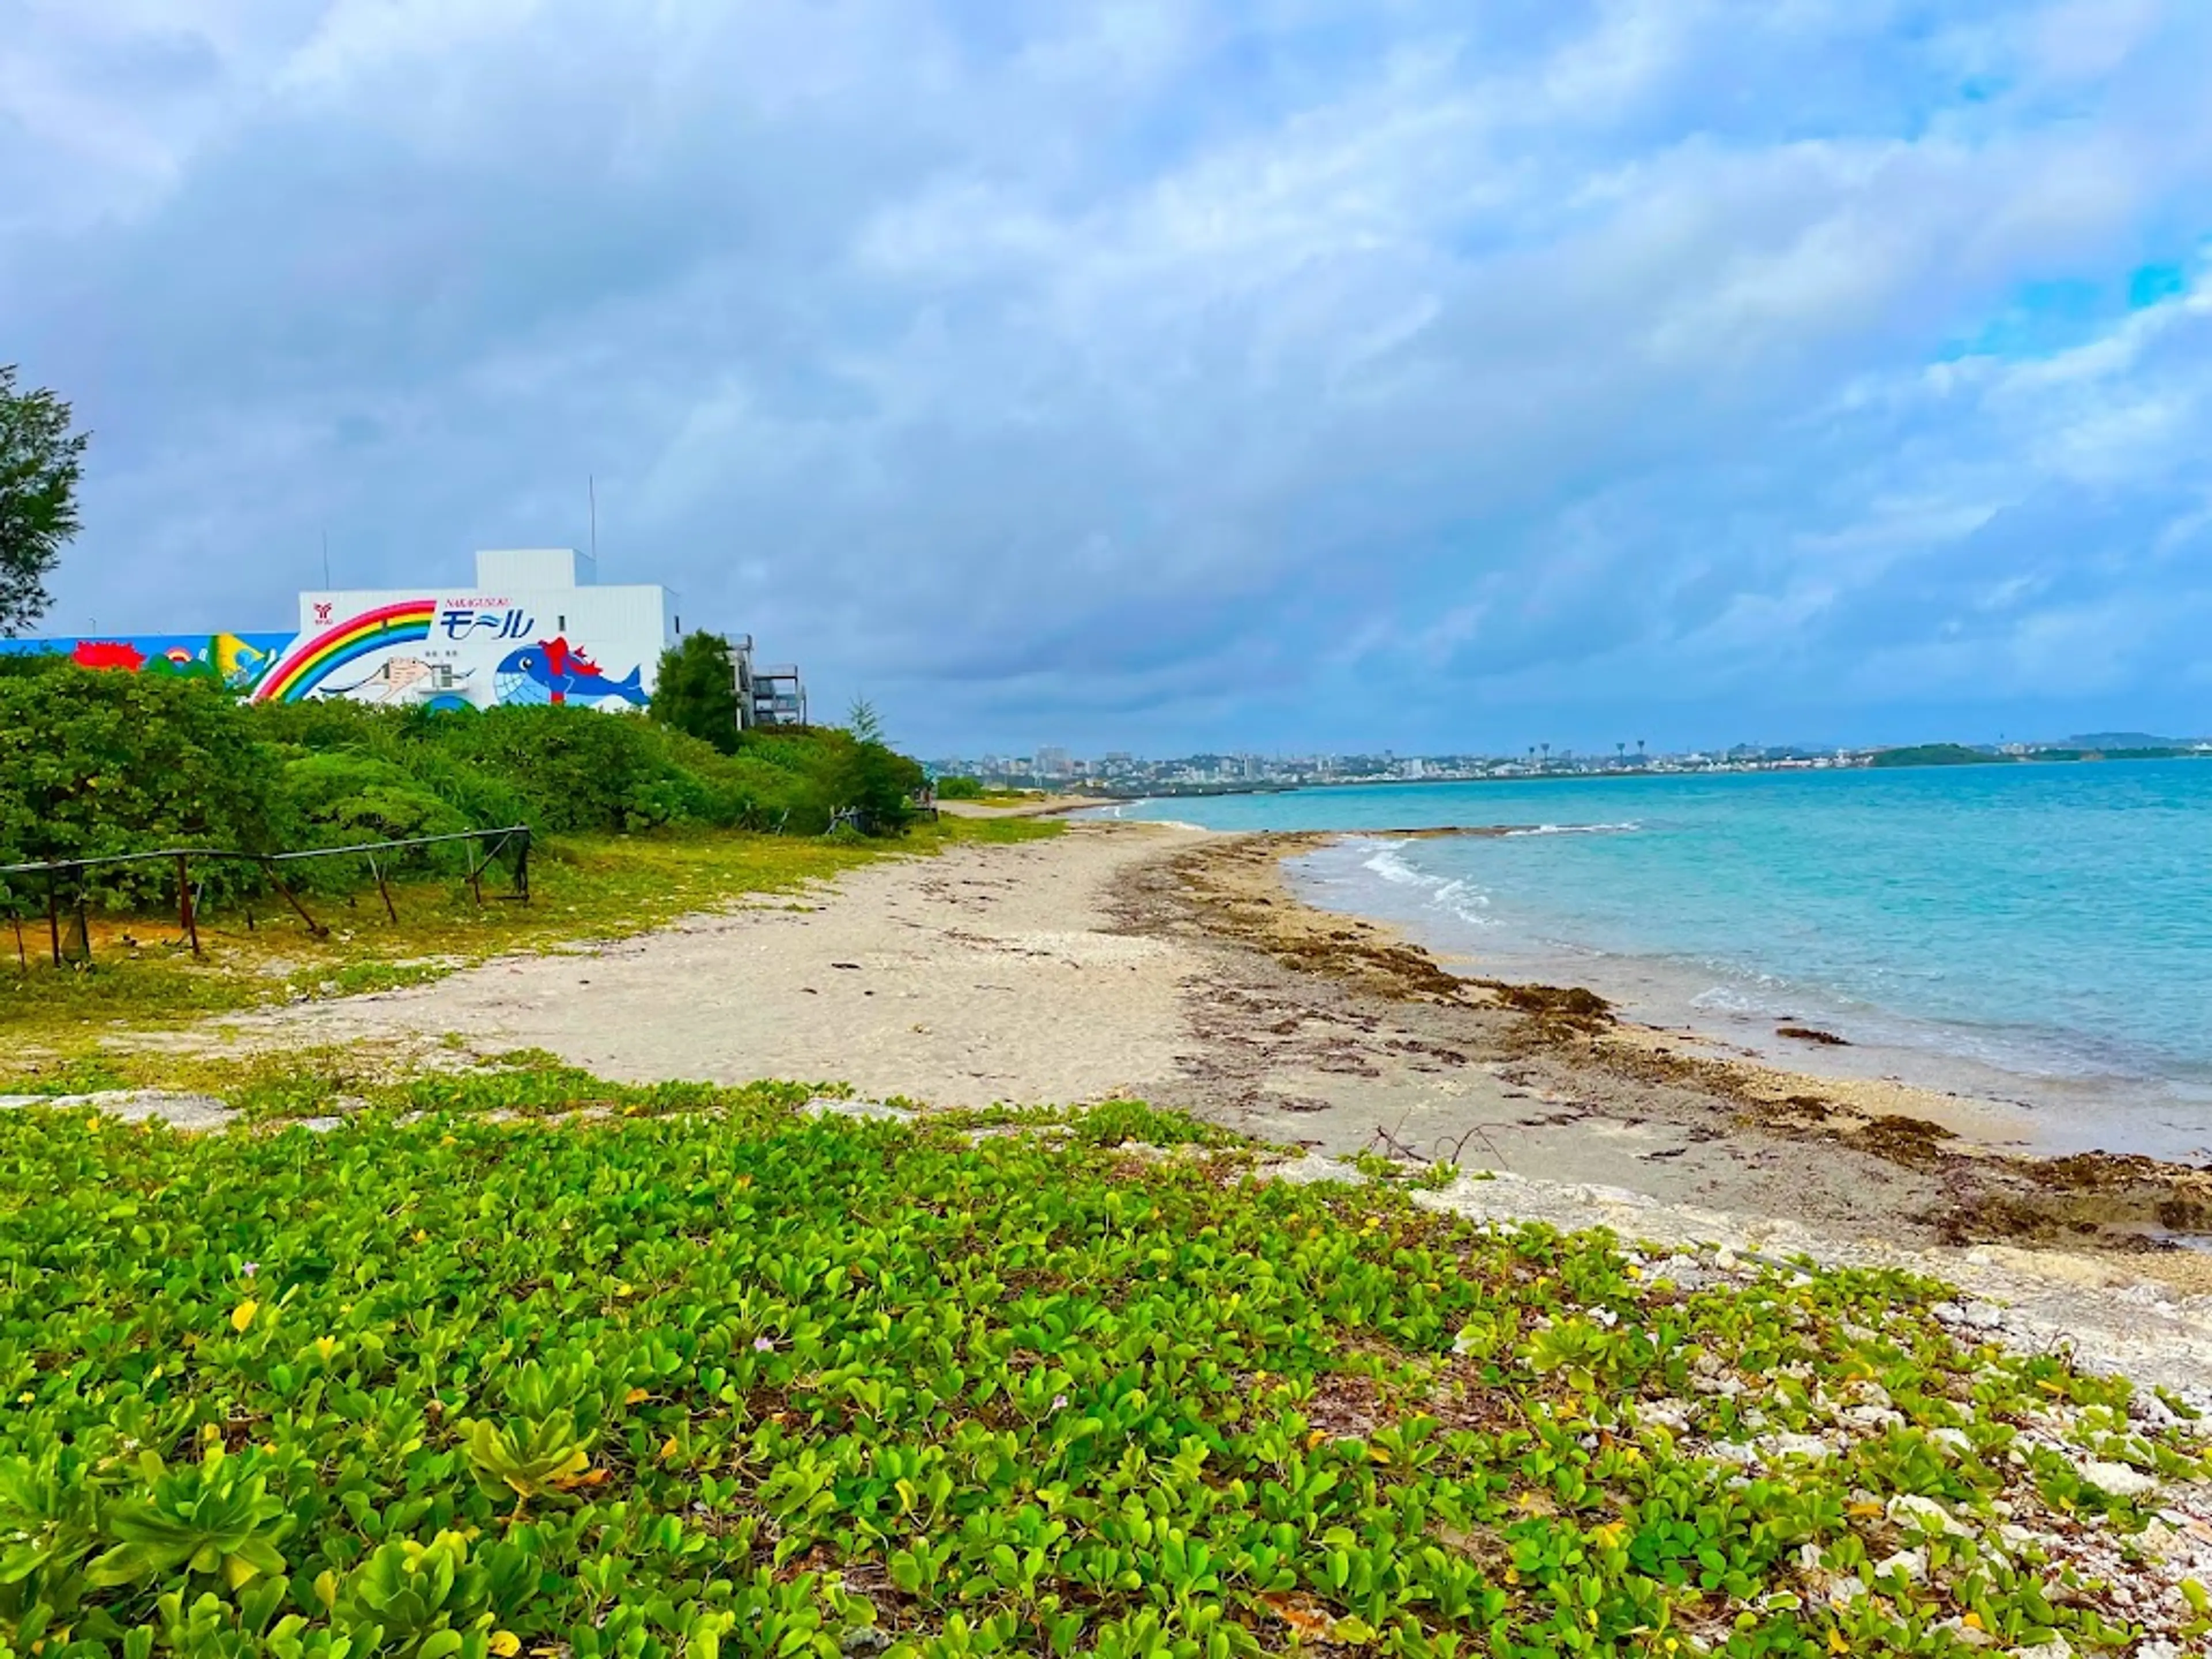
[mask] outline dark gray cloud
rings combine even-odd
[[[759,0],[611,12],[573,0],[231,0],[182,9],[142,1],[98,9],[36,3],[0,91],[1,353],[72,395],[99,438],[57,618],[232,626],[283,619],[328,531],[343,580],[459,575],[471,546],[585,538],[585,475],[597,475],[608,572],[668,580],[686,614],[805,661],[825,702],[866,690],[918,744],[1505,746],[1573,740],[1727,737],[1756,708],[1839,737],[1972,717],[1993,726],[2084,699],[2131,702],[2139,724],[2207,726],[2191,626],[2209,609],[2206,229],[2212,225],[2212,15],[2183,0],[1990,3],[1607,0],[1469,8],[1430,0],[984,5],[978,0]],[[2072,296],[2027,351],[1963,348],[2057,285]],[[2131,274],[2157,261],[2182,273],[2130,313]]]

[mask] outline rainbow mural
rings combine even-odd
[[[331,672],[366,655],[388,647],[428,639],[437,607],[432,599],[409,599],[360,613],[301,643],[278,661],[252,690],[252,701],[297,701],[314,692]]]

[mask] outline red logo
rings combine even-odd
[[[333,606],[331,603],[316,603],[313,606],[317,623],[326,623],[331,619]]]

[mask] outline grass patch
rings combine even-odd
[[[904,1123],[803,1116],[811,1085],[629,1088],[521,1054],[485,1073],[380,1080],[378,1099],[330,1133],[259,1128],[198,1138],[37,1109],[0,1116],[0,1616],[16,1650],[53,1659],[153,1654],[602,1659],[757,1654],[1242,1656],[1318,1646],[1407,1655],[1947,1653],[2065,1640],[2080,1654],[2203,1635],[2202,1593],[2137,1551],[2151,1513],[2209,1470],[2184,1426],[2134,1419],[2126,1383],[1961,1345],[1930,1312],[1942,1288],[1888,1273],[1704,1272],[1638,1258],[1603,1235],[1490,1231],[1424,1211],[1397,1190],[1255,1183],[1216,1130],[1130,1102],[976,1140],[950,1115]]]
[[[24,929],[27,972],[0,965],[0,1051],[51,1062],[79,1055],[115,1030],[165,1027],[276,1002],[389,990],[422,983],[499,954],[623,936],[750,896],[789,896],[881,856],[929,854],[957,842],[1012,843],[1059,833],[1057,823],[950,819],[917,823],[906,837],[890,841],[776,836],[720,831],[550,837],[532,856],[532,903],[491,901],[499,884],[487,875],[487,902],[480,907],[459,882],[416,882],[395,888],[396,926],[374,893],[307,902],[330,936],[318,940],[290,910],[269,905],[215,907],[200,918],[204,957],[195,960],[178,940],[174,916],[94,919],[93,967],[58,970],[46,964],[44,930]]]

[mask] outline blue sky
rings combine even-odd
[[[2107,726],[2212,731],[2212,7],[2194,0],[756,0],[616,8],[568,0],[0,0],[0,358],[72,397],[97,440],[52,623],[153,629],[283,625],[328,534],[341,581],[463,580],[473,547],[585,541],[586,473],[597,475],[605,574],[678,586],[684,612],[805,663],[819,701],[866,692],[919,749],[1486,748],[2051,734]]]

